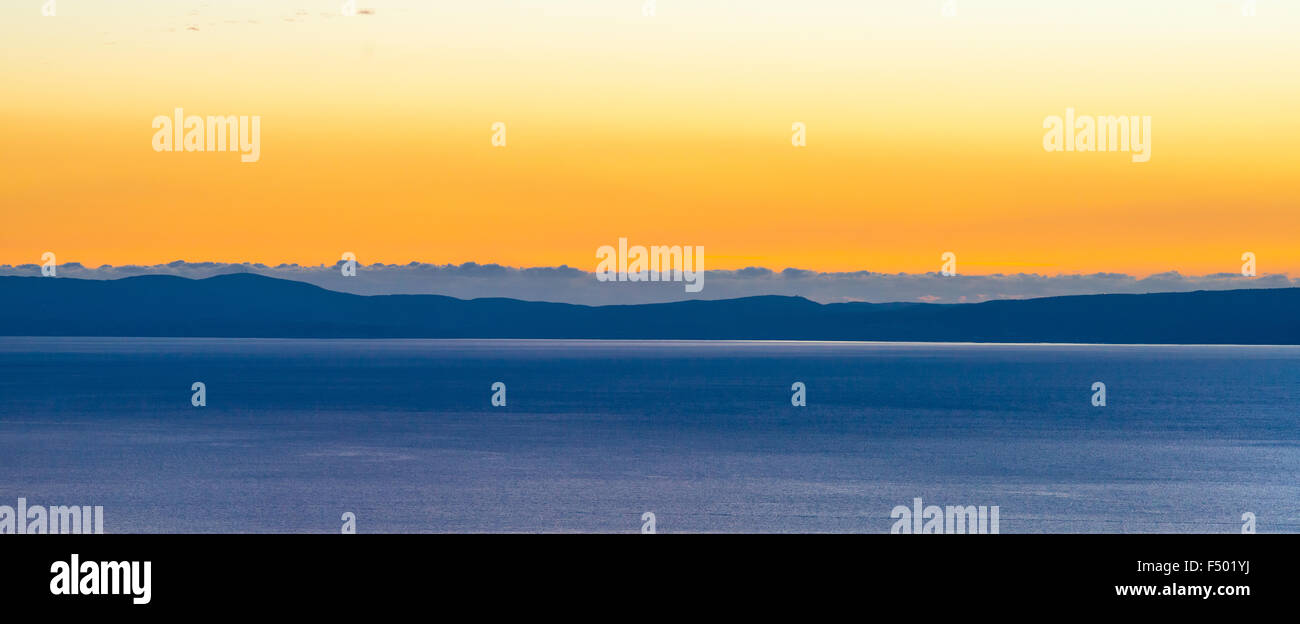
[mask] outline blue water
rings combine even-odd
[[[1256,513],[1259,532],[1300,532],[1300,347],[1254,347],[515,341],[0,338],[0,503],[103,505],[106,532],[339,532],[343,512],[356,513],[358,532],[638,532],[643,511],[654,512],[658,532],[889,532],[891,509],[920,497],[929,505],[999,505],[1001,532],[1240,532],[1243,512]],[[807,384],[807,407],[790,406],[791,383]],[[491,407],[491,384],[507,383],[507,407]],[[1091,406],[1093,381],[1107,383],[1107,407]],[[207,407],[190,405],[194,381],[207,384]]]

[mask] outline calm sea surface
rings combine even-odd
[[[643,511],[655,512],[658,532],[889,532],[891,509],[920,497],[928,505],[999,505],[1001,532],[1240,532],[1243,512],[1256,513],[1259,532],[1300,532],[1300,347],[991,345],[863,343],[2,338],[0,342],[0,505],[103,505],[106,532],[339,532],[343,512],[356,513],[358,532],[637,532]],[[791,383],[807,384],[807,407],[791,406]],[[207,407],[191,406],[191,383],[206,383]],[[491,407],[492,384],[505,382],[507,406]],[[1093,408],[1091,385],[1105,382],[1108,405]]]

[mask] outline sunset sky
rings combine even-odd
[[[702,245],[711,269],[756,266],[834,271],[937,272],[943,251],[956,251],[962,273],[1238,272],[1242,251],[1257,254],[1260,273],[1300,273],[1300,2],[1259,0],[1254,18],[1235,0],[956,0],[957,15],[941,17],[942,2],[658,0],[654,16],[642,15],[643,0],[472,1],[356,0],[362,15],[341,17],[342,0],[56,0],[56,16],[41,16],[42,0],[10,0],[0,5],[0,216],[0,264],[36,264],[45,250],[86,265],[199,261],[330,264],[350,250],[364,263],[490,263],[594,269],[596,247],[618,243]],[[1134,164],[1126,153],[1049,153],[1042,150],[1043,120],[1069,107],[1081,115],[1150,115],[1153,127],[1151,161]],[[261,159],[243,164],[235,153],[154,152],[151,120],[178,107],[197,115],[261,115]],[[793,122],[807,124],[807,148],[790,145]],[[507,147],[490,145],[495,121],[507,124]]]

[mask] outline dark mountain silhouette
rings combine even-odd
[[[249,274],[232,274],[197,280],[168,276],[142,276],[108,281],[34,277],[0,277],[0,335],[383,338],[589,338],[612,339],[745,339],[1230,344],[1300,344],[1300,288],[1072,296],[983,302],[978,304],[864,303],[820,304],[798,297],[764,296],[722,300],[597,307],[496,298],[465,300],[435,295],[362,296],[330,291],[308,284]]]

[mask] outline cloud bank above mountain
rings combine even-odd
[[[166,264],[87,267],[75,262],[58,264],[57,277],[89,279],[113,279],[141,275],[173,275],[197,279],[222,274],[246,272],[310,283],[331,290],[360,294],[439,294],[465,299],[492,297],[598,305],[655,303],[691,299],[722,299],[760,295],[800,296],[823,303],[855,301],[957,303],[1081,294],[1175,292],[1300,286],[1300,281],[1278,273],[1251,278],[1228,273],[1188,277],[1171,271],[1143,277],[1112,273],[1059,275],[1009,274],[942,276],[938,274],[886,274],[867,271],[828,273],[791,268],[778,271],[757,267],[734,270],[708,270],[702,293],[685,293],[681,282],[598,282],[594,274],[567,266],[519,268],[490,264],[435,265],[419,263],[358,265],[355,277],[343,277],[338,266],[318,266],[176,261]],[[0,265],[0,275],[41,275],[39,264]]]

